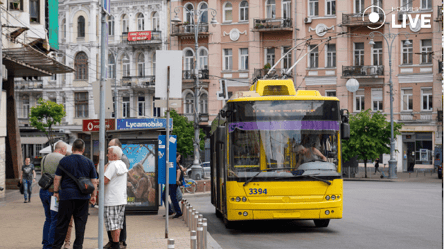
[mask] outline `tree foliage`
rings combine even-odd
[[[389,121],[385,120],[387,115],[377,112],[372,114],[370,109],[350,116],[350,140],[342,140],[342,154],[345,162],[358,155],[358,159],[364,160],[365,169],[366,167],[366,163],[369,159],[374,160],[380,157],[381,154],[390,154],[391,125]],[[399,131],[403,124],[399,123],[394,123],[394,137],[401,134]]]
[[[36,107],[31,107],[30,121],[30,125],[45,133],[49,141],[51,146],[51,150],[53,150],[54,136],[52,127],[55,125],[60,124],[62,120],[66,115],[63,104],[58,104],[54,102],[48,100],[46,101],[40,98]]]
[[[190,121],[185,117],[178,114],[175,110],[170,110],[170,116],[173,120],[173,128],[172,135],[177,135],[177,151],[181,153],[185,158],[189,155],[194,155],[194,148],[193,144],[194,136],[194,128],[193,126],[194,122]],[[200,151],[204,150],[204,146],[205,142],[204,139],[206,134],[200,128]]]

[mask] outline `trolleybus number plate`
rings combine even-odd
[[[263,194],[267,194],[267,189],[257,188],[249,188],[249,195],[255,195],[260,194],[258,195]]]

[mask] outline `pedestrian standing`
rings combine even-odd
[[[51,198],[53,195],[54,189],[54,185],[52,185],[47,189],[41,189],[39,194],[45,213],[45,220],[43,230],[43,238],[42,242],[43,246],[43,249],[48,249],[52,248],[53,243],[54,239],[54,234],[57,221],[57,212],[50,210]],[[47,173],[54,177],[56,170],[60,160],[66,155],[67,151],[67,145],[64,141],[60,141],[55,144],[54,152],[49,154],[43,158],[41,166],[42,170],[42,174]]]
[[[24,203],[31,202],[32,187],[32,183],[36,181],[36,174],[35,170],[34,165],[30,163],[30,158],[26,158],[25,161],[25,165],[22,166],[22,170],[20,172],[20,181],[24,186]]]
[[[62,246],[67,234],[68,226],[72,215],[74,219],[76,239],[75,239],[73,247],[75,249],[83,247],[84,234],[88,216],[89,203],[94,204],[96,200],[97,188],[97,174],[93,162],[89,159],[83,156],[85,149],[85,142],[81,139],[76,139],[72,146],[72,155],[63,158],[60,162],[55,174],[54,185],[54,195],[59,201],[59,210],[57,218],[57,223],[55,231],[55,236],[53,245],[53,249],[60,249]],[[69,172],[72,175],[77,179],[81,177],[90,178],[95,187],[94,191],[91,195],[82,193],[77,184],[65,171]],[[64,172],[60,167],[64,167]]]
[[[379,159],[376,159],[375,162],[375,166],[374,164],[375,169],[375,173],[373,174],[376,174],[376,172],[380,172],[381,174],[381,171],[379,169]]]
[[[111,233],[112,239],[111,249],[117,249],[121,248],[119,243],[120,239],[120,232],[123,228],[125,207],[127,203],[127,176],[128,170],[122,160],[120,160],[123,153],[119,146],[112,146],[108,148],[108,155],[109,162],[105,170],[104,177],[105,190],[104,194],[105,198],[104,205],[105,208],[104,215],[106,230]]]
[[[127,246],[126,240],[127,236],[126,227],[126,209],[124,212],[124,218],[123,227],[120,232],[120,239],[119,237],[120,248],[125,249]],[[111,140],[108,145],[109,147],[113,146],[117,146],[121,149],[122,149],[122,145],[119,139],[116,138]],[[129,171],[130,165],[130,164],[129,160],[126,155],[123,152],[120,159],[124,164]],[[109,241],[108,242],[103,248],[110,248],[112,244],[113,241],[112,236],[110,231],[107,231]]]
[[[175,213],[177,213],[173,216],[173,220],[175,218],[178,218],[182,216],[182,214],[177,198],[177,192],[178,184],[180,180],[181,174],[177,174],[177,171],[176,173],[176,183],[172,184],[169,184],[169,193],[172,204],[174,208]],[[180,167],[181,155],[180,153],[176,153],[176,162],[178,166],[179,167]],[[173,210],[171,210],[171,205],[169,205],[170,209],[169,211],[173,212]]]

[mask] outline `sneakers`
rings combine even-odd
[[[126,243],[122,242],[120,242],[120,249],[126,249],[127,247]]]
[[[27,203],[27,200],[25,198],[24,203]]]
[[[176,213],[169,213],[169,217],[176,215]],[[162,216],[165,218],[165,215]]]
[[[177,214],[173,216],[172,219],[178,218],[182,216],[183,215],[179,215]]]
[[[102,248],[107,249],[111,248],[112,244],[112,242],[109,242]]]

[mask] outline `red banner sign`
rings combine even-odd
[[[83,122],[83,131],[86,132],[98,132],[100,123],[99,119],[84,119]],[[106,130],[115,130],[115,119],[105,119],[105,126]]]
[[[140,31],[138,32],[129,32],[128,35],[128,41],[136,41],[151,40],[151,31]]]

